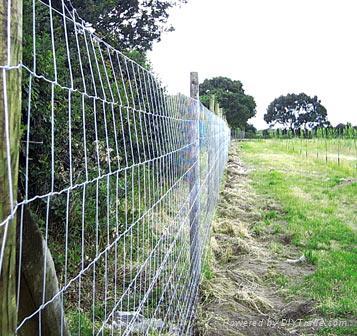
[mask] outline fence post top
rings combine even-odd
[[[190,97],[194,99],[199,99],[199,81],[198,72],[190,72]]]

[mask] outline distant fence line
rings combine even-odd
[[[299,154],[308,158],[323,160],[327,163],[335,163],[339,165],[342,164],[353,167],[357,170],[357,128],[350,126],[333,128],[329,127],[310,130],[299,130],[294,132],[290,130],[272,130],[268,133],[263,134],[263,137],[269,139],[276,140],[287,149],[291,151]]]
[[[338,165],[344,165],[354,167],[357,171],[357,152],[356,139],[340,138],[297,138],[273,138],[269,140],[279,144],[287,150],[301,155],[306,158],[322,160],[326,163],[335,163]]]
[[[233,139],[240,140],[245,139],[245,131],[234,129],[232,129],[231,132],[231,138]]]
[[[0,112],[1,116],[0,131],[0,183],[1,193],[0,222],[0,335],[158,335],[181,335],[192,334],[201,270],[228,152],[230,131],[225,121],[204,107],[198,100],[198,76],[191,74],[191,98],[181,95],[169,96],[158,79],[149,71],[100,39],[88,23],[81,19],[69,1],[5,0],[0,5],[0,46],[3,51],[0,56]]]
[[[262,138],[277,138],[282,139],[301,138],[316,139],[314,138],[325,139],[357,139],[357,128],[347,124],[343,126],[329,127],[321,127],[305,129],[301,128],[293,129],[268,129],[262,131]]]

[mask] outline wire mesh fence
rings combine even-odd
[[[208,110],[197,100],[181,95],[169,95],[158,79],[149,71],[100,39],[89,24],[80,18],[68,1],[25,0],[21,19],[21,2],[13,0],[2,2],[3,30],[5,50],[0,59],[1,76],[1,169],[0,180],[2,196],[0,216],[0,289],[2,308],[1,326],[20,335],[180,335],[192,333],[192,329],[201,268],[227,155],[230,133],[226,122]],[[16,43],[23,34],[23,55],[17,59],[19,47]],[[13,101],[22,101],[22,106],[17,106]]]
[[[232,129],[231,132],[231,138],[234,139],[240,140],[245,139],[245,131],[244,131],[237,129]]]

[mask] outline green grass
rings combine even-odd
[[[290,139],[271,139],[269,140],[275,147],[290,153],[295,153],[310,159],[317,159],[326,162],[344,165],[348,165],[356,169],[357,159],[357,143],[355,139],[343,139],[333,138],[329,139],[319,138],[306,139],[302,138],[292,138]]]
[[[202,270],[202,279],[203,281],[207,280],[208,281],[212,280],[214,277],[213,263],[212,259],[213,259],[212,251],[210,247],[208,247],[205,258],[203,263]]]
[[[357,315],[357,239],[356,231],[357,219],[357,183],[340,183],[345,179],[356,178],[356,168],[350,164],[338,164],[312,158],[305,158],[276,140],[272,141],[267,140],[256,142],[247,142],[242,145],[242,158],[252,169],[251,175],[256,191],[265,197],[273,200],[282,206],[282,211],[266,210],[264,218],[265,225],[274,225],[274,230],[279,231],[275,226],[280,225],[282,231],[286,232],[292,236],[292,242],[301,248],[310,263],[315,264],[316,270],[312,275],[306,277],[298,292],[314,299],[318,302],[321,313],[330,317],[342,317],[346,318]],[[259,226],[259,234],[264,234]],[[338,331],[336,329],[336,334],[344,334]],[[279,224],[283,220],[285,224]]]
[[[69,327],[72,336],[77,336],[81,335],[84,336],[88,336],[93,334],[93,327],[91,317],[86,315],[87,314],[79,312],[76,310],[72,310],[68,312],[66,316]]]

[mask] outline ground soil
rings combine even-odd
[[[262,214],[267,210],[273,210],[283,213],[283,209],[273,201],[257,195],[252,188],[248,168],[240,161],[238,145],[233,145],[230,153],[225,184],[221,194],[211,240],[211,254],[208,258],[212,269],[212,274],[203,280],[201,288],[201,301],[198,311],[197,335],[245,335],[249,336],[272,335],[316,335],[320,318],[317,312],[316,303],[308,299],[293,295],[281,285],[281,281],[289,281],[289,287],[302,281],[304,277],[314,271],[313,267],[305,261],[301,251],[291,243],[291,237],[287,234],[266,231],[257,235],[254,229],[257,223],[262,222]],[[281,247],[279,253],[274,252],[274,244]],[[300,323],[300,319],[314,323]],[[282,221],[279,226],[283,227],[287,224]]]

